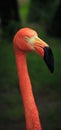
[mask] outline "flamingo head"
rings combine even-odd
[[[16,52],[20,51],[18,52],[23,51],[24,52],[33,51],[37,52],[41,57],[42,55],[42,57],[47,65],[51,73],[54,71],[54,60],[52,51],[48,44],[44,42],[44,41],[39,38],[37,32],[29,28],[23,28],[21,29],[15,34],[13,42],[14,42],[14,48]]]

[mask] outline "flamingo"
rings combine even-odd
[[[28,28],[23,28],[19,30],[15,35],[13,39],[14,47],[14,49],[16,61],[17,68],[19,81],[19,85],[22,97],[24,108],[25,115],[26,125],[26,130],[42,130],[42,126],[40,120],[38,111],[35,101],[32,90],[32,87],[28,72],[26,60],[26,52],[30,52],[28,51],[32,52],[32,51],[36,52],[43,58],[47,65],[50,71],[53,72],[54,70],[54,60],[52,52],[50,47],[49,46],[49,45],[39,38],[37,32],[32,29]]]

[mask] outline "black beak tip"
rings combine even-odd
[[[48,67],[51,73],[55,72],[54,71],[54,59],[52,51],[50,47],[45,47],[44,50],[44,60]]]

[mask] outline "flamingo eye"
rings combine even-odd
[[[26,36],[25,35],[24,40],[28,42],[29,38]]]
[[[29,44],[33,45],[35,41],[35,38],[38,36],[33,36],[29,38],[30,37],[25,36],[25,42],[26,40]]]

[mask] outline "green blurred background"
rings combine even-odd
[[[43,130],[61,130],[61,20],[61,4],[60,0],[17,0],[18,6],[19,21],[18,19],[17,22],[15,18],[9,18],[8,23],[5,25],[2,24],[2,23],[0,19],[0,130],[24,130],[26,129],[25,125],[25,121],[23,105],[21,95],[19,89],[18,79],[17,74],[15,59],[14,51],[13,46],[13,37],[17,30],[23,27],[29,27],[36,30],[38,33],[40,38],[42,39],[49,44],[52,49],[54,57],[54,72],[52,75],[49,71],[43,60],[37,54],[33,53],[31,53],[27,54],[27,61],[29,73],[31,80],[32,85],[36,103],[37,104],[40,115],[41,123],[42,121],[42,126]],[[12,13],[13,15],[13,10]]]

